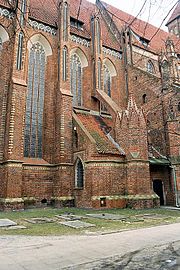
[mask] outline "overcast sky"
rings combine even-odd
[[[126,12],[135,16],[138,14],[142,7],[144,3],[145,3],[144,7],[138,17],[140,19],[147,21],[156,26],[159,27],[163,20],[167,15],[169,11],[177,1],[178,0],[103,0],[103,1],[116,7]],[[161,28],[167,31],[167,27],[165,25],[169,17],[172,13],[173,12],[171,12],[163,24]],[[94,3],[95,3],[95,0],[87,0]]]

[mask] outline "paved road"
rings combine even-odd
[[[90,266],[94,261],[98,261],[110,257],[118,256],[118,258],[125,255],[138,250],[143,250],[147,249],[156,250],[152,247],[169,245],[171,243],[180,241],[180,223],[161,226],[122,232],[118,233],[102,235],[63,236],[61,237],[38,237],[16,236],[0,236],[0,270],[59,270],[64,268],[67,269],[102,269],[100,268],[91,268]],[[123,268],[112,268],[115,269],[125,269]],[[103,269],[111,269],[109,267],[105,268]]]

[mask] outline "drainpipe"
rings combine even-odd
[[[174,189],[176,200],[176,207],[180,207],[179,202],[178,194],[177,185],[177,181],[175,167],[173,166],[169,167],[172,169],[173,175],[174,185]]]

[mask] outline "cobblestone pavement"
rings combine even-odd
[[[63,268],[63,270],[69,269],[78,270],[100,270],[104,269],[113,270],[155,270],[180,270],[180,241],[176,241],[178,242],[170,243],[167,245],[162,245],[135,251],[124,255],[125,256],[116,256],[85,264],[75,265],[77,266]]]

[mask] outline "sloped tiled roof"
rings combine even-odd
[[[106,135],[111,129],[111,127],[106,124],[111,122],[111,121],[100,116],[90,115],[85,114],[77,113],[77,115],[79,119],[83,125],[94,139],[96,142],[96,146],[99,153],[106,154],[111,154],[124,155],[124,153],[119,151],[117,147],[110,141]]]
[[[135,19],[135,17],[110,5],[106,3],[103,2],[103,4],[109,12],[116,24],[119,29],[121,29],[124,25],[128,26],[138,35],[150,41],[149,45],[149,49],[155,52],[160,52],[163,47],[164,49],[165,42],[169,36],[174,42],[176,45],[178,42],[178,38],[175,36],[156,27],[146,22],[139,19]]]
[[[174,20],[180,16],[180,1],[179,1],[173,12],[168,21],[166,24],[167,25]]]
[[[124,25],[128,26],[129,25],[136,34],[150,41],[149,46],[145,49],[159,53],[164,47],[166,39],[170,36],[174,43],[179,45],[178,38],[173,35],[166,32],[150,24],[139,19],[134,19],[133,16],[110,5],[105,3],[103,3],[115,22],[120,31]],[[30,17],[40,22],[42,22],[52,26],[57,27],[58,17],[58,7],[57,9],[58,0],[30,0]],[[71,17],[75,18],[83,22],[84,22],[84,31],[78,30],[71,26],[71,32],[77,35],[83,36],[86,38],[90,38],[90,18],[97,10],[94,4],[89,2],[86,0],[70,0],[70,13]],[[104,22],[102,22],[102,37],[103,45],[114,49],[119,50],[119,45],[108,29]],[[174,18],[179,13],[180,3],[179,2],[170,19]],[[4,5],[5,0],[0,0],[0,4]],[[136,44],[140,46],[143,45],[137,41]],[[176,48],[177,52],[180,48]]]

